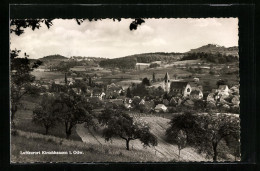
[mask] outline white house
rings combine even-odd
[[[229,89],[227,85],[219,85],[218,89],[217,92],[218,90],[218,95],[227,96],[229,95]]]
[[[148,63],[136,63],[136,69],[138,70],[142,70],[146,69],[150,67],[150,64]]]
[[[156,113],[157,112],[162,112],[160,111],[166,112],[167,111],[167,107],[163,104],[158,104],[155,108]]]

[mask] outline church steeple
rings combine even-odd
[[[169,81],[170,79],[168,72],[166,72],[164,79],[165,83]]]
[[[164,78],[164,88],[167,93],[169,93],[170,89],[170,77],[167,71]]]

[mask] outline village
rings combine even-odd
[[[142,113],[171,113],[181,111],[181,108],[192,108],[199,110],[205,111],[208,109],[212,109],[234,113],[239,113],[239,85],[235,85],[229,88],[221,78],[216,84],[216,88],[214,88],[209,91],[203,91],[203,86],[199,78],[177,78],[175,73],[170,73],[166,72],[164,77],[156,80],[154,71],[151,75],[152,79],[151,80],[145,77],[140,79],[140,81],[136,80],[128,81],[126,80],[122,81],[127,83],[123,85],[111,82],[104,83],[101,76],[97,76],[93,70],[92,78],[90,75],[84,77],[80,76],[83,71],[79,72],[71,69],[69,73],[65,72],[64,74],[64,78],[52,79],[43,78],[35,82],[35,85],[41,86],[44,90],[41,94],[51,94],[55,92],[60,92],[65,87],[70,88],[75,93],[88,99],[91,103],[95,104],[95,111],[99,111],[102,109],[111,107],[120,108],[129,111],[139,111]],[[150,63],[136,63],[136,71],[142,72],[152,67],[162,66],[162,61],[155,61]],[[37,72],[49,72],[42,69]],[[172,80],[169,75],[175,76]],[[186,67],[183,64],[181,68]]]

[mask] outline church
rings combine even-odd
[[[192,88],[190,84],[188,83],[190,82],[182,81],[170,81],[170,77],[168,73],[168,71],[165,75],[164,80],[164,91],[168,93],[173,95],[176,94],[180,94],[184,97],[189,97],[192,90]]]

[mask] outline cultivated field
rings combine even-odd
[[[36,80],[39,80],[43,78],[44,79],[50,79],[48,80],[57,79],[61,79],[63,78],[64,80],[64,74],[60,72],[46,72],[36,71],[32,71],[31,74],[35,76]]]

